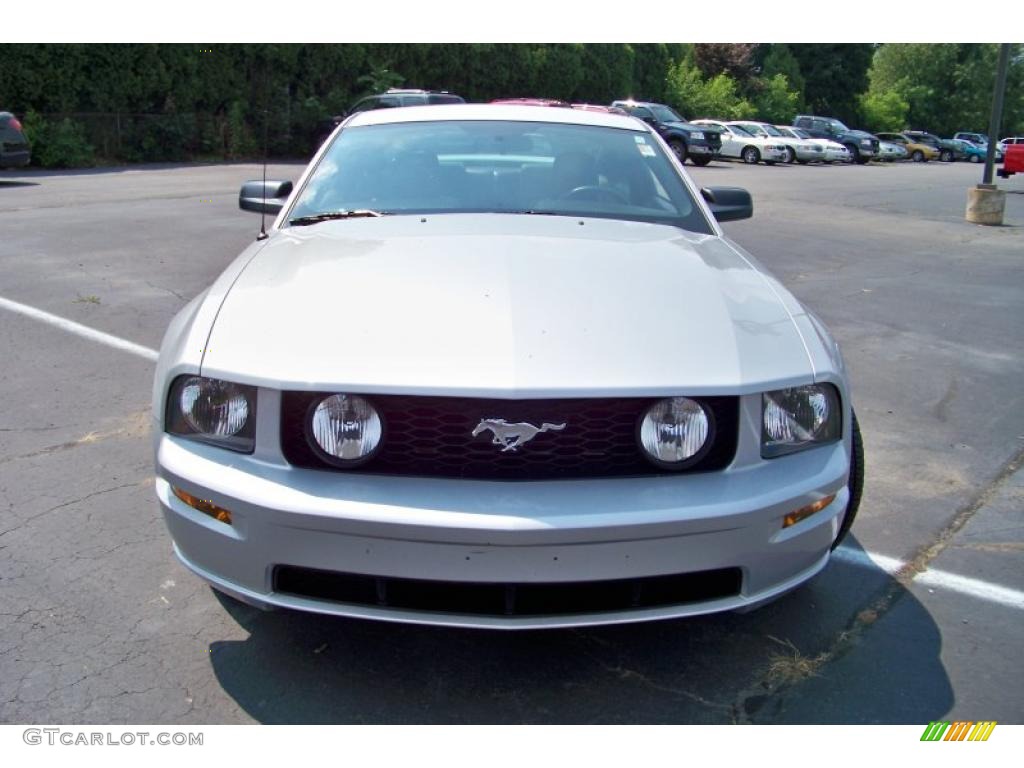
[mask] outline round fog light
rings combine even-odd
[[[372,455],[379,445],[382,437],[382,422],[375,408],[365,399],[356,395],[336,394],[322,399],[312,412],[310,423],[310,433],[323,458],[332,463],[348,465],[363,461]]]
[[[656,464],[668,468],[679,469],[693,463],[703,456],[712,443],[710,439],[713,426],[709,414],[701,404],[694,400],[684,397],[675,397],[659,401],[650,407],[641,421],[639,437],[641,444],[649,459]]]

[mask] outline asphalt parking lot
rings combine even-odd
[[[218,596],[176,562],[154,499],[148,414],[153,365],[146,355],[97,343],[16,311],[14,301],[156,350],[169,320],[256,235],[259,219],[236,209],[239,184],[261,173],[256,165],[174,166],[88,172],[0,174],[0,723],[727,723],[731,722],[920,723],[941,719],[1024,721],[1024,673],[1017,659],[1024,611],[1024,359],[1020,336],[1024,312],[1024,176],[1000,183],[1008,191],[1005,227],[984,229],[962,220],[967,187],[981,179],[978,165],[908,164],[861,167],[752,167],[724,163],[689,170],[701,185],[747,186],[755,197],[755,218],[726,225],[726,230],[826,321],[844,349],[866,446],[866,491],[852,537],[824,572],[801,589],[756,612],[586,630],[501,633],[406,626],[252,610]],[[296,179],[301,165],[274,165],[267,176]]]

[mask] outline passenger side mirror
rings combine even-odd
[[[753,214],[753,205],[750,193],[743,188],[729,187],[706,187],[701,189],[702,196],[709,206],[716,220],[720,222],[731,221],[751,218]]]
[[[293,189],[292,181],[272,181],[252,180],[244,183],[241,188],[239,198],[239,206],[241,210],[275,215],[279,213]]]

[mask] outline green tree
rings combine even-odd
[[[871,90],[861,96],[861,110],[864,116],[864,124],[867,129],[873,131],[900,131],[906,127],[909,104],[896,90],[881,91]]]
[[[855,127],[860,120],[858,95],[866,90],[868,83],[868,70],[871,65],[874,48],[873,44],[794,44],[789,46],[792,54],[799,64],[800,71],[805,81],[804,94],[806,108],[814,113],[837,118]]]
[[[755,116],[757,111],[753,104],[740,96],[736,82],[727,74],[719,74],[709,79],[704,79],[696,66],[686,61],[670,66],[666,84],[666,97],[669,103],[681,110],[685,116],[694,118],[705,117],[729,120],[750,118]]]
[[[800,70],[800,65],[787,44],[769,44],[761,65],[762,76],[770,80],[776,75],[784,75],[791,89],[798,94],[797,110],[803,110],[803,97],[805,86],[805,80]]]
[[[791,89],[787,77],[780,73],[760,82],[754,100],[757,117],[764,121],[780,124],[790,124],[799,110],[800,100],[799,93]]]

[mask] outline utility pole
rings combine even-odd
[[[1000,47],[989,127],[989,137],[982,183],[968,190],[966,213],[967,221],[980,224],[995,225],[1002,225],[1005,208],[1005,192],[999,190],[993,182],[995,149],[1001,124],[1003,105],[1011,44],[1003,43]]]

